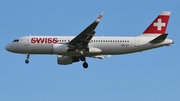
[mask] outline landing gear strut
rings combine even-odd
[[[86,61],[86,57],[82,55],[80,57],[81,62],[82,61],[84,61],[83,66],[84,68],[88,68],[88,63]]]
[[[26,56],[27,54],[26,58],[27,58],[25,61],[26,64],[30,63],[29,62],[30,53],[29,55],[27,52]]]

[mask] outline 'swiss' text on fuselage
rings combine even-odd
[[[35,44],[36,43],[43,43],[54,44],[58,43],[58,38],[37,38],[33,37],[35,38],[31,38],[31,43]]]

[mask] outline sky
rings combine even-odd
[[[1,35],[0,45],[0,101],[79,101],[180,101],[180,57],[179,53],[180,45],[180,19],[180,0],[85,0],[7,0],[0,0],[0,37]],[[167,31],[169,39],[173,39],[175,43],[170,46],[168,46],[136,53],[122,55],[118,55],[102,60],[88,58],[89,68],[85,70],[82,66],[82,62],[75,63],[65,66],[57,64],[57,55],[30,55],[30,64],[24,64],[27,55],[11,53],[5,50],[5,46],[17,38],[22,36],[35,35],[69,36],[76,36],[97,18],[97,17],[103,10],[104,12],[103,18],[96,29],[96,36],[137,36],[141,34],[157,16],[159,14],[163,11],[171,11],[171,15],[168,26]]]

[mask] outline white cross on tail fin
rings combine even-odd
[[[166,30],[168,23],[170,15],[170,11],[164,11],[159,15],[158,16],[149,26],[143,33],[144,34],[165,34],[166,32]]]

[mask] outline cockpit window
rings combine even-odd
[[[16,39],[12,42],[19,42],[19,39]]]

